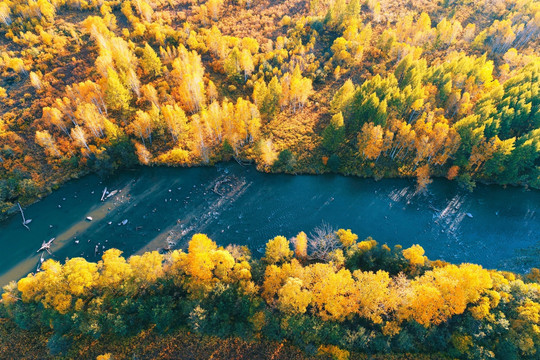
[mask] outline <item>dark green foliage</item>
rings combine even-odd
[[[392,345],[397,351],[402,352],[409,352],[414,350],[414,344],[413,339],[410,335],[407,329],[403,329],[393,340],[393,345]]]
[[[369,348],[370,352],[379,353],[386,353],[390,352],[390,343],[388,338],[384,336],[380,335],[376,335],[375,338],[370,341],[370,346]]]
[[[174,298],[170,296],[164,297],[156,297],[152,299],[152,304],[150,308],[150,323],[156,324],[157,331],[162,332],[166,332],[170,329],[177,327],[179,324],[179,319],[177,315],[177,304]]]
[[[231,159],[234,153],[234,149],[233,148],[230,144],[228,140],[225,140],[223,143],[221,150],[220,158],[227,161]]]
[[[273,168],[278,171],[285,171],[289,172],[292,171],[296,161],[294,155],[289,149],[284,149],[286,150],[283,150],[279,153],[278,158],[274,163]]]
[[[438,327],[433,327],[428,330],[425,343],[427,348],[429,352],[446,351],[449,345],[451,335],[444,325]]]
[[[501,339],[501,340],[495,351],[496,357],[497,359],[504,360],[516,360],[520,359],[518,350],[515,344],[510,341],[506,339]]]
[[[336,172],[337,172],[340,166],[341,162],[339,155],[333,154],[329,157],[327,165],[331,171]]]
[[[336,152],[341,145],[345,139],[345,129],[343,119],[343,117],[340,112],[339,114],[335,115],[331,122],[325,129],[323,132],[323,140],[322,144],[325,149],[332,153]]]
[[[43,310],[43,305],[34,303],[23,304],[18,301],[10,310],[10,316],[14,321],[17,326],[25,330],[34,330],[39,328],[41,320],[41,313]]]
[[[281,319],[274,314],[274,313],[269,310],[265,311],[266,323],[264,329],[263,327],[263,332],[266,337],[271,340],[281,340],[284,335],[282,332],[280,323]]]
[[[199,305],[204,314],[204,320],[200,323],[200,328],[203,332],[223,337],[233,334],[245,338],[250,333],[251,325],[248,320],[252,309],[254,305],[249,298],[240,294],[236,288],[230,286],[226,287],[216,287]]]
[[[49,340],[47,344],[47,346],[52,356],[53,355],[65,355],[69,350],[71,346],[72,342],[69,338],[64,336],[54,334]]]
[[[353,251],[348,254],[346,263],[345,264],[348,269],[352,271],[356,270],[369,271],[385,270],[392,275],[396,275],[401,272],[407,273],[409,268],[409,262],[402,256],[400,248],[389,249],[387,250],[381,247],[374,247],[373,249],[366,251],[359,250]]]

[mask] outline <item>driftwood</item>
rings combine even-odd
[[[223,194],[218,191],[220,186],[224,184],[225,183],[232,181],[231,177],[225,177],[224,179],[217,181],[212,190],[215,193],[220,196],[221,196],[225,195]]]
[[[433,205],[429,204],[428,207],[432,210],[438,213],[442,212],[441,211],[441,210],[434,207]]]
[[[50,249],[51,246],[53,241],[56,239],[54,238],[52,238],[48,241],[43,241],[42,246],[35,252],[46,251],[52,255],[52,254],[49,249]]]
[[[107,193],[107,187],[105,187],[103,191],[102,196],[100,201],[104,201],[105,197]]]
[[[240,165],[244,167],[245,166],[242,161],[243,160],[238,159],[240,158],[234,157],[233,157],[236,162]]]
[[[29,219],[26,219],[23,211],[21,206],[19,202],[17,204],[19,208],[23,221],[22,220],[22,225],[28,229],[29,230],[31,229],[26,225],[28,224],[33,220]]]
[[[110,192],[109,193],[106,186],[105,189],[104,188],[103,193],[101,199],[102,202],[111,197],[119,193],[119,190],[114,190]]]
[[[36,272],[42,271],[41,270],[41,265],[44,261],[44,252],[42,252],[40,258],[40,259],[36,268]]]
[[[244,167],[250,165],[254,163],[251,161],[242,160],[236,157],[233,157],[238,164]]]

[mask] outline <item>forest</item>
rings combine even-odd
[[[297,173],[336,173],[366,177],[416,177],[419,192],[427,187],[434,176],[454,179],[471,191],[478,181],[540,188],[539,40],[540,30],[540,2],[532,0],[446,0],[441,2],[373,0],[207,0],[124,0],[102,1],[55,0],[1,0],[0,9],[0,216],[4,218],[17,210],[16,203],[29,204],[70,179],[93,171],[105,176],[119,168],[137,165],[196,166],[231,160],[256,164],[259,171]]]
[[[155,251],[124,258],[120,250],[108,249],[96,264],[81,258],[71,258],[63,264],[51,259],[43,263],[41,272],[29,275],[4,287],[0,307],[1,328],[5,334],[0,341],[0,358],[9,355],[9,342],[28,344],[30,358],[43,358],[31,338],[38,336],[51,355],[69,358],[129,359],[155,351],[156,343],[161,346],[159,358],[174,358],[175,345],[188,334],[212,348],[212,341],[198,339],[202,335],[235,340],[223,345],[221,358],[231,358],[240,341],[253,341],[263,348],[268,341],[280,343],[276,352],[285,345],[284,358],[301,358],[307,356],[341,360],[388,354],[397,359],[537,359],[540,351],[540,272],[538,268],[525,275],[486,269],[474,264],[453,265],[442,261],[430,261],[419,244],[407,248],[382,246],[370,238],[358,242],[358,236],[347,229],[325,229],[309,235],[303,232],[290,239],[279,235],[268,241],[262,259],[253,258],[247,248],[233,245],[220,247],[204,234],[196,234],[190,240],[187,251],[177,250],[162,254]],[[130,347],[130,338],[145,345]],[[304,355],[287,348],[292,345],[303,351]],[[16,327],[23,329],[9,333],[7,329]]]
[[[534,0],[93,0],[0,0],[0,219],[4,219],[72,179],[92,172],[104,177],[119,169],[137,166],[211,166],[223,160],[255,165],[259,171],[316,174],[330,173],[373,178],[403,177],[416,179],[418,193],[426,190],[434,177],[446,177],[472,192],[477,182],[540,188],[540,1]],[[124,258],[120,250],[108,249],[96,264],[81,258],[44,261],[41,270],[3,287],[0,304],[0,359],[21,356],[13,351],[25,347],[29,358],[127,359],[137,357],[175,359],[186,350],[195,358],[234,358],[242,356],[279,359],[538,359],[540,352],[540,269],[524,275],[428,259],[419,245],[391,248],[370,238],[362,241],[349,229],[329,230],[311,234],[301,232],[293,238],[278,236],[268,241],[261,260],[239,245],[220,246],[203,234],[194,235],[185,251],[149,252]]]

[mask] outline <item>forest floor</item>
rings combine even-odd
[[[0,359],[40,360],[59,359],[96,359],[99,355],[111,354],[111,359],[118,360],[136,359],[177,360],[227,360],[231,359],[288,360],[332,359],[328,356],[308,355],[293,345],[285,341],[280,343],[266,340],[258,340],[248,341],[238,338],[231,338],[223,339],[216,337],[199,335],[180,330],[164,335],[151,330],[144,331],[135,336],[119,340],[104,336],[98,340],[83,337],[75,342],[66,356],[53,356],[48,352],[47,342],[51,334],[50,332],[30,331],[22,330],[10,321],[6,319],[0,319]],[[400,360],[422,360],[443,359],[439,356],[422,354],[382,355],[351,354],[351,358],[362,360],[381,360],[385,359]]]

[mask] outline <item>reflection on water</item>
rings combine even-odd
[[[69,183],[43,200],[25,209],[26,216],[33,219],[29,231],[22,226],[19,216],[0,224],[0,283],[6,283],[34,270],[39,263],[39,255],[36,251],[44,240],[57,237],[51,248],[53,258],[64,261],[66,257],[82,256],[93,261],[97,261],[105,250],[112,247],[122,249],[126,255],[149,250],[183,247],[195,232],[205,232],[221,245],[232,243],[249,246],[253,251],[275,235],[293,236],[301,230],[309,232],[324,222],[336,227],[350,228],[362,238],[369,236],[389,245],[401,244],[406,247],[417,243],[425,247],[427,256],[454,262],[477,262],[487,267],[523,272],[540,265],[540,191],[492,186],[478,186],[474,193],[463,192],[456,184],[443,180],[434,181],[427,194],[415,194],[414,183],[406,179],[377,181],[328,175],[309,176],[268,175],[256,172],[253,167],[242,167],[236,164],[222,164],[216,167],[183,169],[165,168],[144,168],[123,172],[110,179],[102,180],[92,175]],[[118,190],[115,195],[100,202],[105,186],[109,191]],[[89,215],[93,221],[85,220]]]

